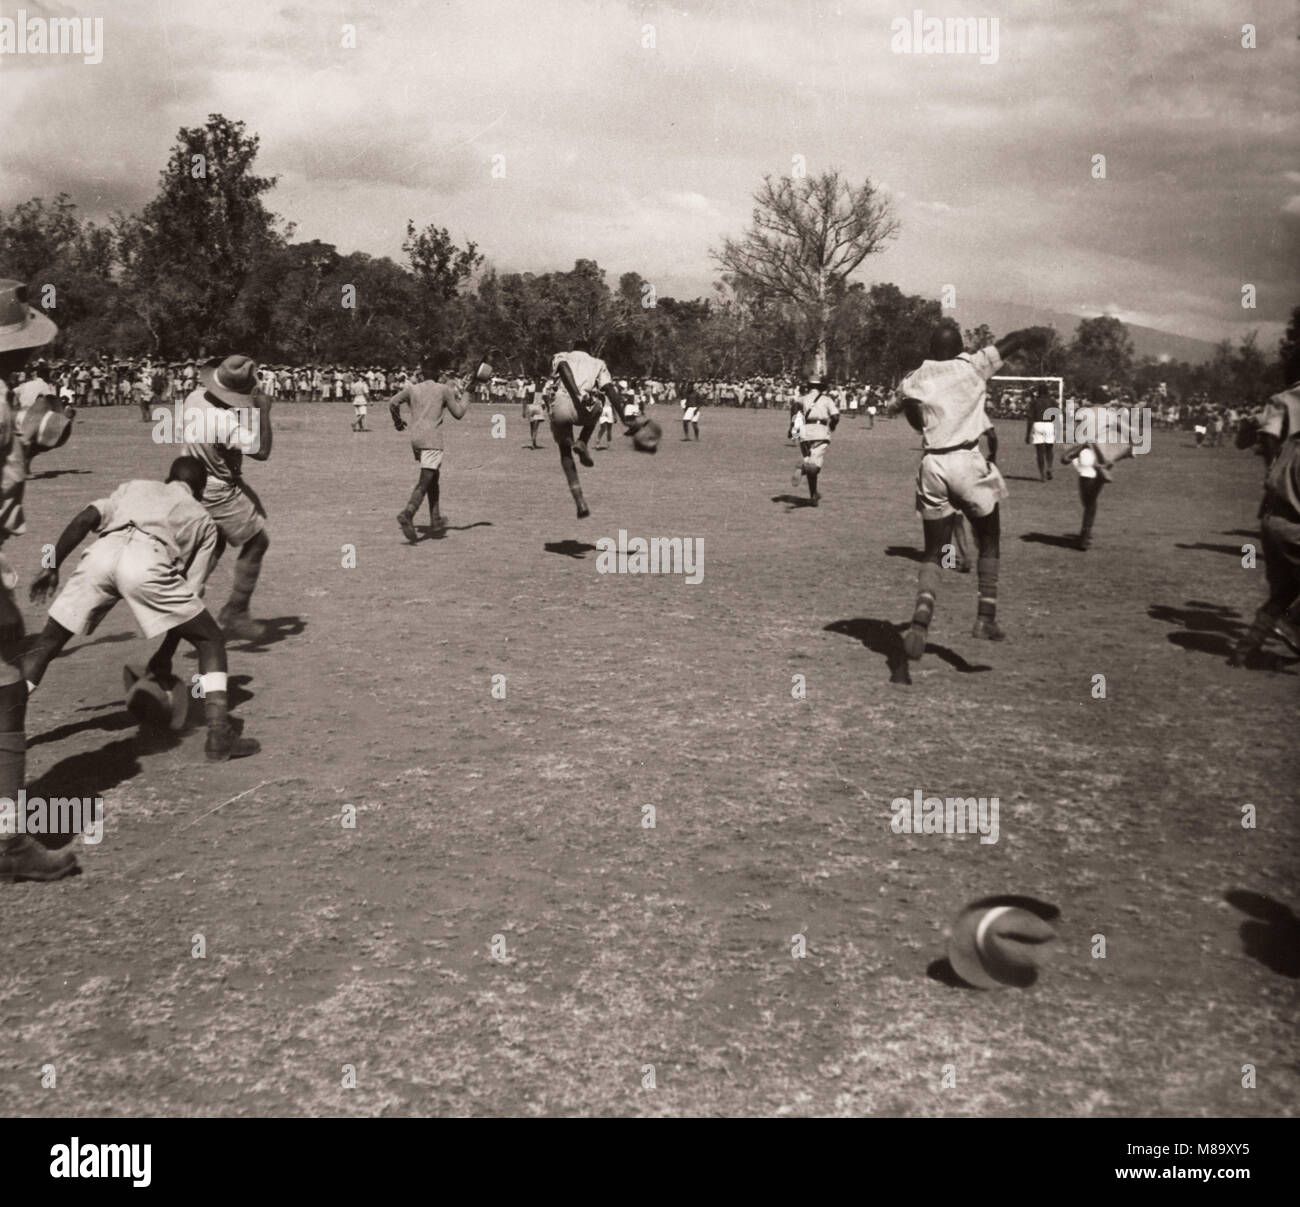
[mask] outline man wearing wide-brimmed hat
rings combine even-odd
[[[798,403],[803,419],[799,436],[801,459],[791,483],[797,486],[802,479],[807,478],[811,506],[818,506],[821,498],[818,483],[832,434],[838,424],[840,412],[831,394],[827,391],[828,377],[820,368],[814,370],[809,380],[809,390]]]
[[[217,618],[227,638],[255,641],[265,636],[265,625],[251,618],[249,607],[269,542],[265,523],[266,513],[259,498],[242,477],[244,456],[260,461],[268,459],[272,450],[271,400],[257,389],[257,367],[250,357],[236,355],[210,361],[198,368],[199,385],[184,399],[181,430],[185,454],[200,459],[209,472],[202,502],[216,523],[224,544],[239,547],[230,597]],[[165,645],[155,656],[159,669],[170,671],[170,652]]]
[[[10,536],[23,532],[22,499],[26,465],[5,381],[10,374],[22,368],[32,350],[51,342],[59,330],[51,320],[27,304],[27,288],[15,280],[0,279],[0,463],[0,546]],[[0,552],[0,809],[5,801],[16,802],[25,784],[25,718],[28,690],[19,664],[17,647],[23,636],[23,621],[12,594],[17,578]],[[0,883],[20,879],[55,880],[79,871],[75,855],[68,851],[55,852],[48,850],[27,834],[0,830]]]

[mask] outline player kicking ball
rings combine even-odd
[[[628,415],[629,404],[620,394],[604,361],[592,355],[588,341],[577,340],[570,351],[557,353],[552,360],[551,430],[558,447],[563,470],[580,519],[590,516],[574,461],[575,454],[584,467],[593,467],[595,463],[587,445],[599,422],[603,400],[608,400],[625,426],[625,434],[632,437],[638,451],[654,453],[662,433],[657,423],[640,413]]]
[[[918,592],[912,620],[903,642],[907,657],[915,662],[923,656],[935,605],[944,547],[952,542],[955,517],[960,511],[970,522],[977,544],[978,605],[973,637],[1001,642],[1005,635],[996,621],[1000,551],[1000,503],[1009,493],[996,464],[996,437],[984,411],[988,381],[1003,365],[1005,359],[1042,339],[1034,330],[1015,331],[974,354],[964,353],[961,331],[954,322],[944,322],[932,330],[928,358],[901,382],[898,391],[908,423],[922,435],[923,451],[916,482],[916,506],[923,523],[924,551],[918,577]],[[988,457],[979,448],[980,437],[988,435]]]

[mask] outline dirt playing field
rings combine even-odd
[[[124,607],[54,664],[29,709],[29,794],[104,797],[103,843],[78,847],[85,874],[56,884],[0,887],[0,1112],[20,1115],[795,1114],[1295,1115],[1300,1107],[1300,821],[1296,724],[1300,665],[1275,644],[1273,669],[1229,670],[1224,656],[1264,595],[1264,567],[1243,568],[1259,498],[1259,460],[1165,431],[1103,491],[1093,550],[1072,548],[1080,512],[1073,470],[1039,484],[1020,424],[1001,423],[1004,512],[999,645],[974,641],[975,575],[945,574],[929,650],[907,686],[889,681],[914,596],[920,530],[911,495],[919,441],[902,422],[843,422],[828,455],[820,510],[800,505],[783,413],[704,410],[701,443],[684,443],[670,415],[658,457],[637,456],[622,438],[582,475],[593,518],[577,522],[549,435],[534,453],[516,407],[479,405],[449,434],[442,493],[451,531],[408,547],[393,520],[418,474],[406,440],[372,407],[372,434],[351,435],[347,406],[278,406],[274,458],[247,471],[269,508],[271,545],[253,611],[277,622],[277,641],[230,647],[237,710],[263,753],[231,764],[205,764],[201,722],[171,741],[139,732],[122,706],[121,665],[148,657]],[[129,477],[163,476],[170,456],[131,409],[83,412],[70,445],[39,460],[27,492],[28,534],[11,544],[30,631],[44,619],[25,599],[44,544],[80,509]],[[1059,950],[1035,987],[989,994],[959,987],[944,964],[944,928],[966,902],[992,894],[1021,894],[1058,913]],[[893,834],[891,800],[922,794],[999,798],[999,837]],[[635,536],[703,539],[702,577],[598,574],[596,539]],[[229,554],[209,585],[215,612],[231,583]]]

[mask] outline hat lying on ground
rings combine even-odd
[[[1009,986],[1026,987],[1036,980],[1039,968],[1049,955],[1057,933],[1051,925],[1026,909],[1009,905],[988,905],[978,903],[963,910],[952,928],[948,946],[948,958],[955,972],[967,983],[977,988],[996,989]]]

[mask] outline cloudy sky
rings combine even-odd
[[[0,54],[0,207],[66,189],[91,217],[148,200],[177,129],[219,111],[261,135],[260,170],[280,178],[271,206],[307,237],[396,258],[407,218],[444,225],[504,271],[568,268],[577,257],[596,258],[611,276],[635,268],[667,295],[707,294],[714,276],[708,250],[746,225],[753,191],[765,173],[788,173],[799,155],[811,173],[833,166],[889,189],[902,224],[898,240],[860,273],[931,297],[955,285],[960,318],[978,321],[977,298],[1022,303],[1082,314],[1106,313],[1187,336],[1214,339],[1258,328],[1271,345],[1300,294],[1300,171],[1295,7],[1287,0],[941,0],[922,15],[998,19],[996,63],[968,54],[898,54],[893,22],[912,19],[915,5],[847,0],[397,0],[277,4],[272,0],[104,0],[66,4],[27,2],[28,16],[103,16],[103,62]],[[1242,48],[1244,22],[1255,23],[1257,49]],[[1257,309],[1240,305],[1245,284],[1256,286]],[[18,17],[19,4],[0,0],[0,19]],[[1093,156],[1105,155],[1106,179],[1093,179]],[[356,48],[341,45],[354,25]]]

